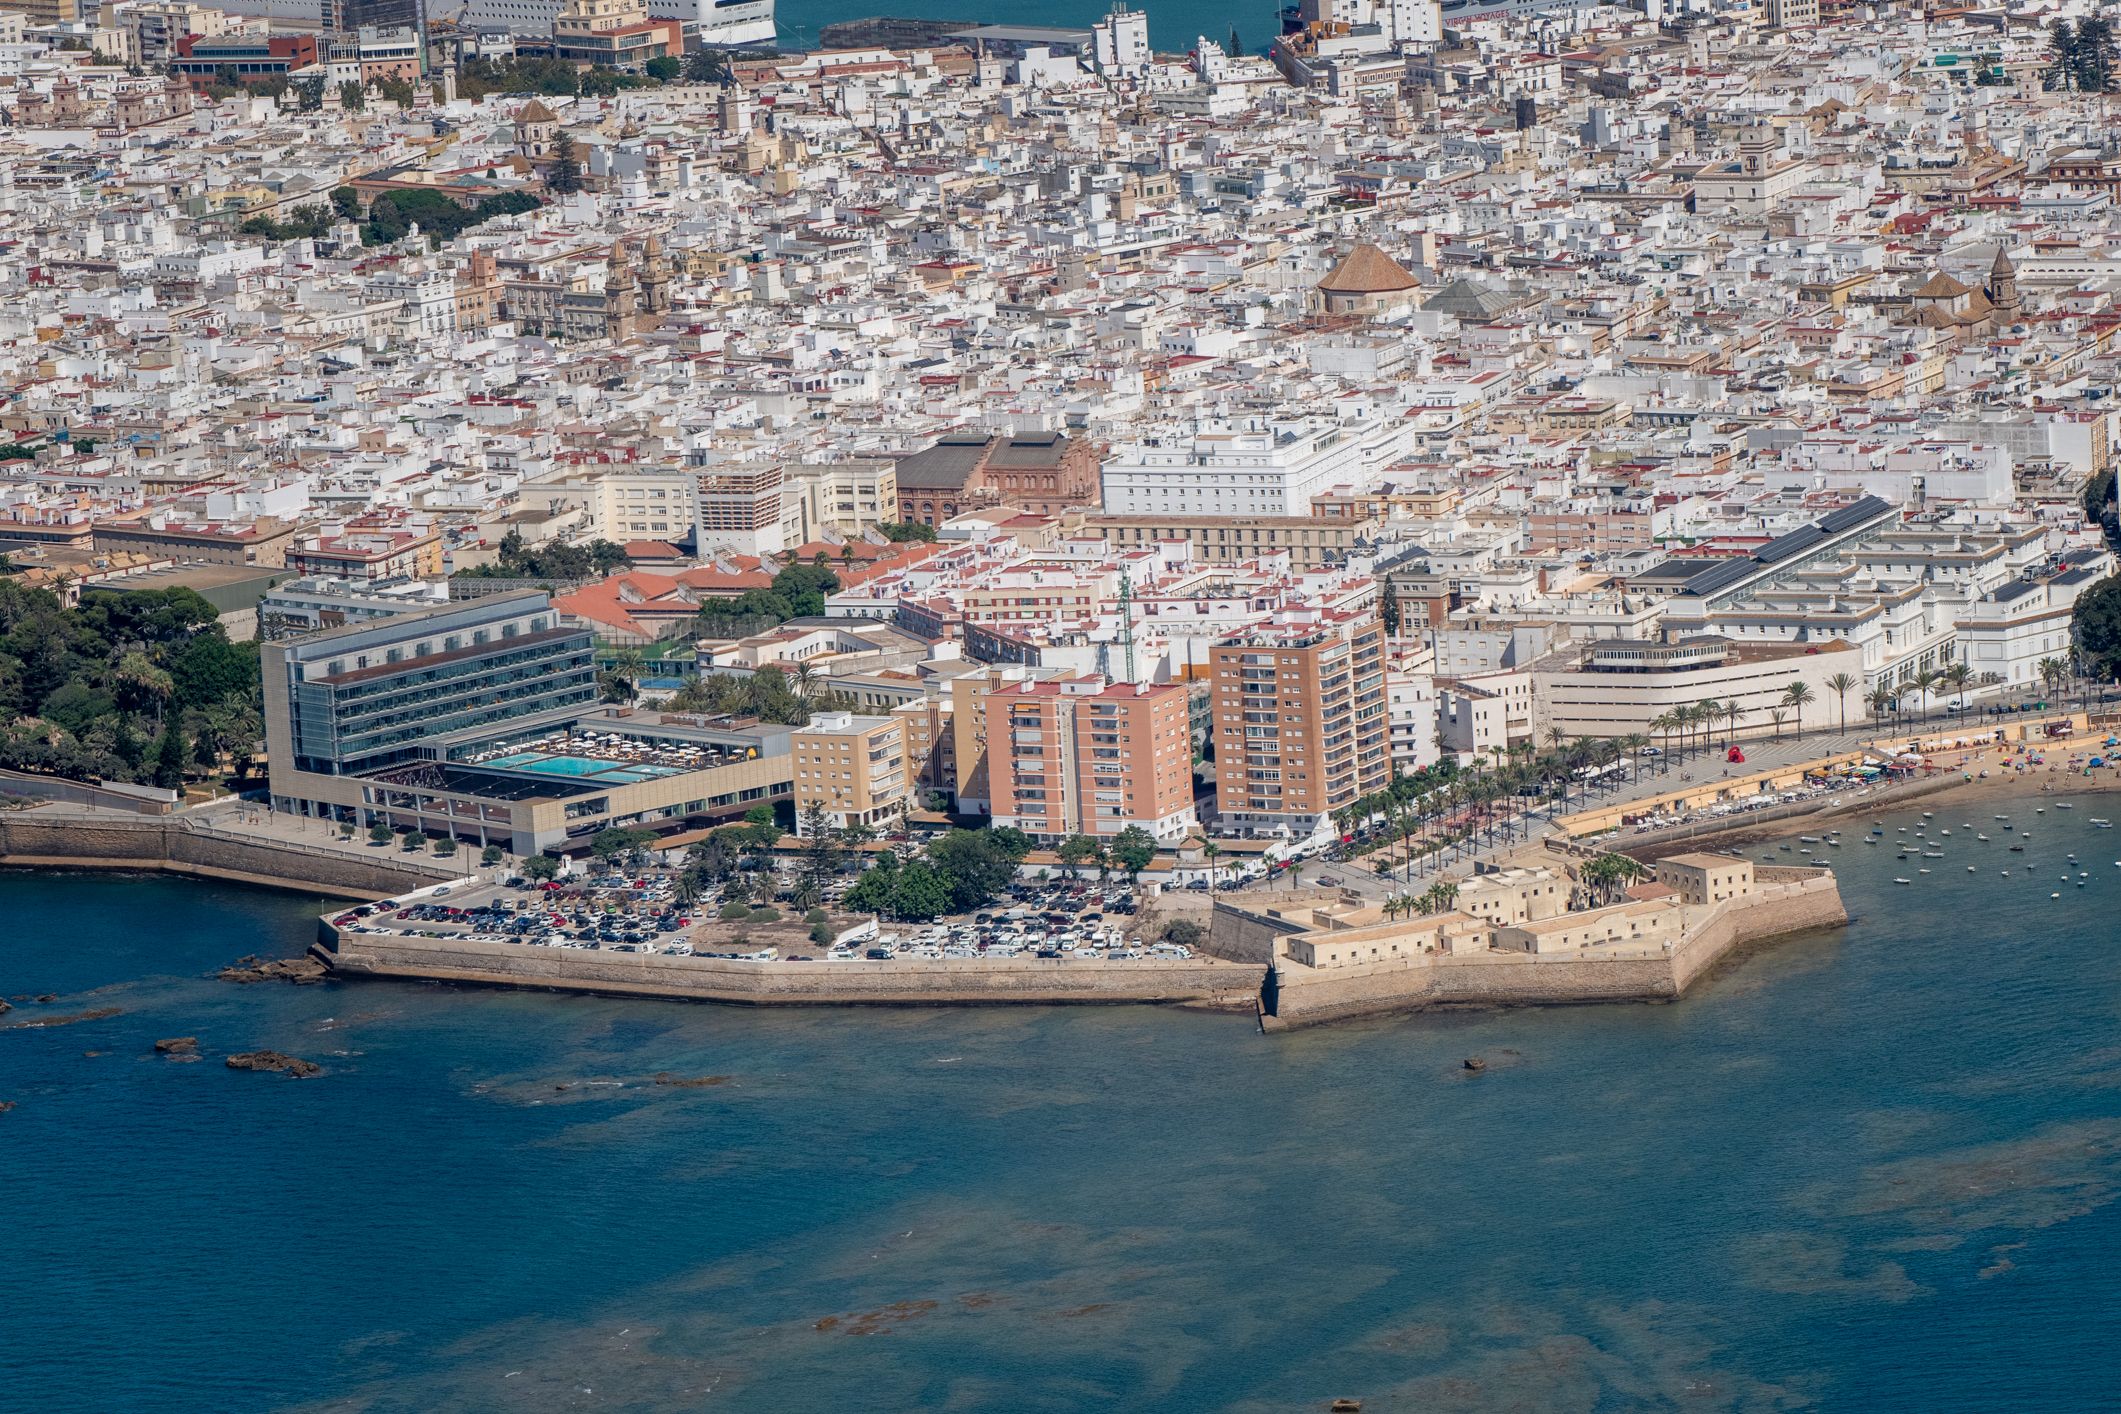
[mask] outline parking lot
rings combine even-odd
[[[832,908],[851,881],[834,881],[820,910],[804,914],[763,904],[743,918],[724,918],[724,889],[713,889],[681,904],[677,878],[666,870],[611,870],[588,872],[541,883],[523,878],[425,891],[417,897],[360,905],[331,915],[332,925],[347,933],[507,944],[567,950],[788,962],[861,963],[901,958],[978,960],[1029,957],[1084,960],[1191,959],[1193,950],[1183,944],[1132,937],[1137,910],[1132,891],[1124,882],[1064,881],[1017,883],[986,909],[925,923],[898,923],[842,914]],[[813,936],[813,921],[822,919],[831,940]]]

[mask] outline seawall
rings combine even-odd
[[[341,933],[326,922],[314,954],[342,976],[412,979],[753,1005],[920,1005],[1119,1003],[1181,1003],[1254,1012],[1263,969],[1206,959],[1093,962],[1057,959],[896,959],[889,961],[767,962],[553,949],[538,946]]]
[[[462,876],[463,865],[395,857],[377,851],[374,857],[213,830],[181,817],[97,820],[10,812],[0,815],[0,866],[167,872],[353,899],[378,899]]]
[[[1737,901],[1700,908],[1683,941],[1671,951],[1624,957],[1545,956],[1493,952],[1313,970],[1279,960],[1268,983],[1264,1024],[1269,1031],[1355,1017],[1451,1006],[1553,1005],[1613,1001],[1671,1001],[1741,946],[1848,921],[1833,875],[1792,869],[1765,871],[1761,892]]]

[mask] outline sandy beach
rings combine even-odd
[[[1645,853],[1667,853],[1712,844],[1717,848],[1737,848],[1753,841],[1781,839],[1816,832],[1823,821],[1838,821],[1908,808],[1919,803],[1925,808],[1973,807],[1989,800],[2044,794],[2063,800],[2121,792],[2121,767],[2112,763],[2102,735],[2076,739],[2061,747],[2028,751],[1992,746],[1930,754],[1931,769],[1905,782],[1861,793],[1847,792],[1820,797],[1814,809],[1770,820],[1750,822],[1738,816],[1725,828],[1703,831],[1680,840],[1645,847]],[[2094,768],[2086,764],[2096,755],[2110,763]]]

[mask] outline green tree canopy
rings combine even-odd
[[[2079,656],[2099,677],[2110,680],[2121,676],[2121,576],[2111,576],[2081,593],[2073,609],[2073,633]]]

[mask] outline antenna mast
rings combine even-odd
[[[1137,682],[1134,640],[1131,623],[1131,611],[1133,601],[1130,572],[1122,569],[1119,588],[1120,632],[1120,642],[1124,651],[1124,662],[1127,682]]]

